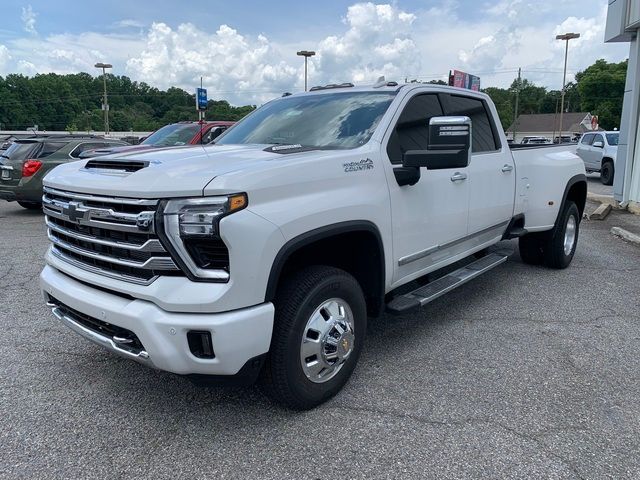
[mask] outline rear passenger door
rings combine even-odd
[[[472,154],[468,170],[469,200],[468,233],[469,247],[473,248],[494,238],[502,235],[513,215],[516,175],[513,158],[507,145],[502,146],[493,115],[486,101],[480,97],[447,94],[442,96],[446,116],[468,116],[472,121]]]
[[[599,171],[602,165],[602,159],[604,154],[604,150],[605,140],[603,134],[595,134],[592,142],[588,156],[589,168]]]
[[[593,163],[590,155],[591,155],[592,148],[591,145],[593,141],[595,134],[591,133],[584,134],[578,145],[576,151],[577,154],[583,161],[587,170],[593,169]]]

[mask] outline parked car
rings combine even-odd
[[[575,143],[578,141],[578,137],[574,135],[562,135],[562,140],[560,143],[559,137],[555,135],[553,142],[555,144],[560,144],[558,143],[567,144]]]
[[[550,140],[544,137],[540,136],[526,136],[524,137],[523,137],[520,143],[523,144],[550,144],[551,142]]]
[[[212,121],[204,123],[194,122],[181,122],[167,125],[154,132],[137,145],[132,145],[125,147],[117,147],[103,148],[92,151],[85,152],[80,158],[91,158],[97,156],[111,155],[117,153],[126,153],[138,151],[143,151],[152,148],[204,144],[210,143],[227,129],[235,123],[230,121]]]
[[[612,185],[614,180],[615,168],[619,137],[619,131],[606,131],[608,132],[587,133],[582,136],[576,150],[577,155],[583,160],[587,173],[600,172],[601,182],[605,185]]]
[[[99,147],[127,145],[123,142],[94,136],[73,136],[69,135],[51,136],[44,136],[15,140],[7,150],[0,153],[0,199],[8,201],[17,201],[20,206],[29,209],[40,209],[42,196],[42,179],[52,169],[61,164],[77,160],[80,154],[87,150],[92,150]]]
[[[503,239],[518,238],[523,262],[558,269],[569,267],[576,250],[587,191],[584,163],[567,146],[509,148],[494,104],[486,94],[443,86],[387,82],[373,86],[331,85],[268,102],[217,139],[216,144],[199,148],[171,148],[62,165],[47,175],[44,204],[51,243],[40,279],[44,297],[55,316],[73,331],[121,356],[201,382],[260,382],[274,400],[293,409],[310,409],[335,395],[351,376],[364,345],[368,318],[385,311],[401,314],[413,311],[506,261],[510,253],[486,250]]]

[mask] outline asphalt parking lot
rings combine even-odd
[[[268,478],[289,479],[381,478],[640,478],[640,248],[610,236],[609,231],[622,214],[615,212],[604,222],[584,221],[574,265],[562,272],[524,266],[516,253],[508,263],[443,298],[417,314],[371,321],[365,350],[351,383],[334,400],[310,412],[296,413],[273,407],[257,389],[202,389],[176,376],[151,370],[103,351],[59,325],[43,304],[37,285],[47,243],[42,215],[0,201],[0,477],[5,478]]]

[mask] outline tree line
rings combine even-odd
[[[606,130],[611,130],[620,127],[620,122],[628,61],[617,63],[609,63],[601,59],[575,75],[575,82],[568,83],[565,89],[565,112],[588,112],[599,117],[599,125]],[[519,101],[518,114],[559,113],[561,108],[561,91],[538,86],[524,78],[514,80],[508,89],[489,87],[482,90],[490,96],[496,105],[503,126],[506,130],[513,124],[515,112],[515,98],[519,90]]]
[[[94,77],[87,73],[61,75],[50,73],[29,77],[18,74],[10,74],[0,80],[0,130],[25,130],[37,125],[39,130],[100,131],[104,129],[104,115],[102,109],[103,81],[101,76]],[[110,129],[114,131],[151,131],[169,123],[185,120],[198,120],[198,115],[195,109],[195,95],[174,87],[162,91],[143,82],[132,81],[129,77],[107,74]],[[257,107],[253,105],[236,107],[223,100],[209,100],[206,118],[214,120],[238,120]]]
[[[87,73],[61,75],[50,73],[29,77],[18,74],[10,74],[0,78],[0,130],[25,130],[38,124],[39,130],[90,130],[99,131],[103,129],[103,113],[101,109],[103,85],[102,76],[94,77]],[[142,82],[132,81],[129,77],[107,74],[110,127],[113,131],[152,131],[166,124],[184,120],[198,120],[195,108],[195,96],[182,89],[173,87],[163,91]],[[600,125],[606,129],[619,128],[627,66],[628,62],[610,63],[598,59],[594,64],[575,75],[575,82],[567,84],[565,98],[565,112],[590,112],[599,117]],[[520,94],[518,114],[559,113],[561,92],[536,85],[527,79],[514,80],[509,88],[488,87],[483,90],[495,103],[504,128],[511,126],[514,121],[516,92]],[[255,104],[235,107],[223,100],[209,100],[207,118],[218,120],[238,120],[256,108]],[[429,83],[444,83],[439,80]]]

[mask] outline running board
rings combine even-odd
[[[491,253],[486,256],[440,278],[409,293],[395,297],[386,305],[387,311],[397,314],[403,314],[421,307],[435,300],[441,296],[477,277],[503,263],[508,259],[508,255],[504,255],[499,253]]]

